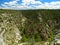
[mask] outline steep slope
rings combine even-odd
[[[11,17],[11,14],[9,14],[6,12],[2,13],[0,15],[0,45],[18,45],[19,44],[18,41],[21,40],[22,37],[21,36],[18,28],[12,18],[14,17]]]
[[[60,12],[59,14],[60,10],[0,10],[0,44],[3,45],[1,44],[10,45],[17,45],[21,43],[25,44],[22,42],[26,42],[33,43],[29,45],[35,45],[35,42],[39,42],[41,44],[42,41],[42,45],[43,45],[43,42],[47,45],[45,42],[47,42],[47,43],[53,40],[54,37],[57,37],[54,35],[58,35],[56,34],[60,33]],[[37,45],[39,45],[38,43]]]
[[[33,42],[36,41],[36,42],[42,41],[42,40],[46,41],[46,40],[52,41],[56,34],[58,34],[60,32],[60,20],[59,19],[60,19],[60,13],[59,12],[60,12],[60,10],[24,10],[22,11],[23,16],[27,19],[25,20],[26,21],[24,25],[25,25],[23,32],[24,32],[24,35],[23,34],[24,38],[23,38],[25,41],[30,41],[30,42]],[[25,24],[26,24],[26,25]],[[26,34],[26,35],[25,35]],[[29,38],[30,37],[30,38]]]

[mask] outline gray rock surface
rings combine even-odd
[[[18,45],[18,41],[20,41],[22,37],[21,38],[20,32],[16,25],[15,25],[14,21],[12,21],[10,16],[11,14],[4,13],[0,15],[0,19],[1,17],[0,22],[0,45]]]

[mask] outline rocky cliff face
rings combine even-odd
[[[20,40],[21,40],[22,36],[21,38],[20,32],[16,25],[11,16],[11,14],[3,13],[1,14],[0,15],[0,45],[18,45]]]

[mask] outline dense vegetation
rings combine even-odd
[[[60,11],[58,10],[24,10],[26,11],[22,11],[23,16],[26,18],[25,27],[22,28],[24,28],[22,32],[23,32],[24,36],[23,34],[25,40],[29,40],[30,42],[30,40],[34,41],[32,40],[37,41],[39,41],[46,40],[44,41],[48,40],[52,40],[52,39],[56,33],[54,32],[57,31],[59,28],[60,30],[60,20],[59,22],[60,16],[60,12],[59,14]],[[25,36],[25,34],[26,34],[26,35]],[[28,39],[29,38],[31,39]]]
[[[59,32],[60,28],[60,10],[2,10],[1,8],[0,13],[0,14],[5,13],[12,14],[9,16],[13,17],[9,20],[13,20],[19,29],[21,33],[22,38],[21,42],[34,42],[47,41],[51,41],[55,35],[55,34]]]

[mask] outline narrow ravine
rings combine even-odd
[[[13,10],[4,10],[6,11],[2,10],[4,11],[1,10],[0,15],[0,45],[60,45],[60,31],[59,33],[60,29],[59,31],[60,27],[60,19],[59,21],[60,18],[58,13],[57,12],[55,16],[55,11],[48,11],[50,10],[46,11],[47,10],[43,11],[45,10],[39,11],[35,12],[37,11],[31,11],[33,10],[29,11],[31,10],[27,11],[19,11],[15,10],[17,11]]]

